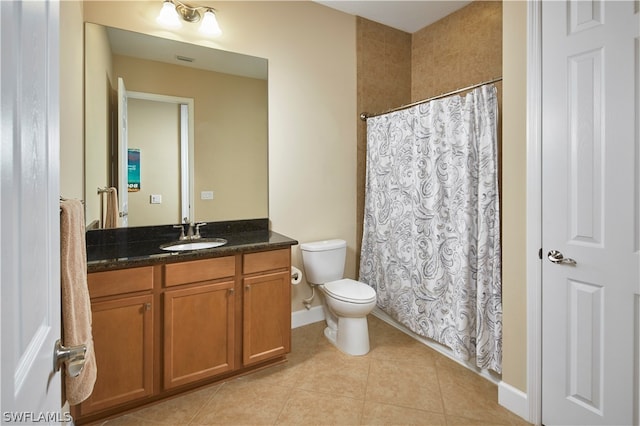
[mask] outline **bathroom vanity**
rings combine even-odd
[[[93,231],[87,232],[88,282],[92,311],[92,326],[98,373],[94,390],[90,398],[71,410],[77,424],[90,422],[211,383],[286,361],[286,354],[290,352],[291,320],[290,296],[291,266],[290,248],[298,242],[268,230],[268,219],[209,224],[203,237],[212,236],[224,238],[228,241],[224,246],[196,251],[169,252],[159,249],[160,245],[176,239],[176,230],[169,226]]]

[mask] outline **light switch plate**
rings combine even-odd
[[[153,204],[161,204],[162,202],[162,195],[160,194],[154,194],[150,195],[150,203]]]
[[[212,191],[201,191],[201,200],[213,200],[214,198],[214,192]]]

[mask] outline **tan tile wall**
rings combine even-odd
[[[358,112],[377,113],[502,76],[502,1],[476,1],[429,26],[410,34],[358,17],[357,22],[357,76],[358,94],[357,98]],[[366,172],[366,123],[358,119],[357,146],[357,197],[356,224],[357,228],[356,266],[358,270],[364,210],[364,184]],[[501,113],[502,84],[497,82],[499,109]],[[501,142],[501,131],[499,130],[499,145]]]
[[[357,17],[357,99],[358,115],[362,112],[377,113],[411,102],[411,34],[359,17]],[[356,271],[359,271],[359,255],[362,237],[362,230],[364,210],[364,187],[366,168],[366,123],[358,119],[357,140],[357,176],[356,259]]]
[[[411,91],[411,35],[406,33],[366,19],[358,17],[357,21],[358,95],[358,107],[368,108],[368,112],[379,112],[409,102]]]
[[[424,99],[498,77],[502,76],[502,1],[476,1],[439,21],[412,34],[412,102]]]

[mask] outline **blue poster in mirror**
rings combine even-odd
[[[140,149],[128,149],[128,192],[136,192],[140,191],[141,186],[140,175]]]

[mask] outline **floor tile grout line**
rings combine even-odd
[[[366,383],[365,382],[364,397],[362,403],[362,407],[360,415],[359,424],[359,425],[363,425],[364,423],[364,418],[365,410],[367,399],[367,394],[369,386],[369,382],[371,373],[372,363],[373,359],[370,358],[368,367]]]
[[[224,382],[212,385],[212,386],[216,386],[217,388],[202,405],[199,410],[196,410],[196,411],[188,422],[187,425],[194,425],[194,421],[203,410],[204,410],[220,391],[220,390],[229,382],[225,381]]]
[[[421,408],[417,408],[413,406],[394,403],[390,403],[385,401],[380,401],[376,399],[367,398],[365,391],[365,402],[372,402],[378,404],[382,404],[393,407],[403,409],[407,409],[419,411],[425,413],[445,416],[444,404],[442,404],[442,411],[425,410]],[[367,378],[367,387],[369,382],[369,377],[371,373],[371,364],[370,362],[369,375]],[[382,361],[397,361],[397,359],[387,358],[389,359],[382,359]],[[442,393],[439,387],[439,394],[442,403]],[[437,377],[437,369],[434,365],[434,369],[436,370],[436,379]],[[376,361],[372,357],[371,361]],[[439,381],[437,380],[439,385]]]
[[[438,364],[437,360],[438,359],[434,360],[434,365],[436,376],[436,381],[437,379],[439,393],[442,406],[442,411],[444,418],[446,424],[448,425],[449,423],[446,405],[445,404],[444,394],[442,388],[440,380],[440,369],[438,368]]]
[[[144,422],[149,423],[156,425],[168,425],[164,422],[159,422],[145,417],[145,416],[138,414],[146,408],[144,407],[136,410],[122,416],[123,417],[129,417],[140,420]],[[187,422],[186,425],[191,425],[196,416],[213,398],[218,392],[220,388],[224,383],[220,384],[213,384],[194,391],[192,393],[196,393],[205,389],[208,387],[212,387],[217,386],[218,388],[203,404],[200,409],[195,412]],[[172,400],[170,399],[162,401],[158,401],[156,405],[162,405]],[[108,420],[104,423],[104,424],[108,424]],[[121,418],[117,417],[113,419]]]
[[[293,392],[293,390],[291,390],[280,410],[275,418],[274,423],[273,421],[272,425],[277,425],[279,420],[288,404],[291,399]],[[294,389],[296,388],[291,388]]]

